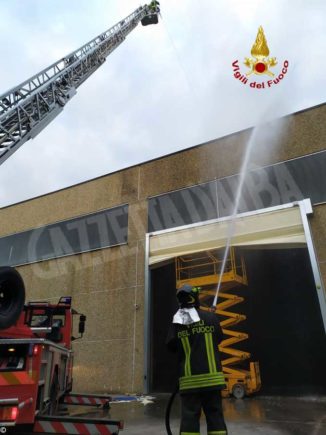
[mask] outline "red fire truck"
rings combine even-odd
[[[72,336],[73,316],[79,314],[71,308],[71,297],[61,297],[57,305],[46,302],[30,302],[24,305],[25,293],[23,280],[15,269],[8,267],[0,267],[0,429],[3,434],[9,429],[17,431],[27,431],[35,433],[116,434],[123,428],[123,422],[104,419],[79,418],[60,415],[60,407],[65,404],[79,404],[109,407],[111,397],[103,395],[84,395],[71,393],[73,360],[72,341],[77,338]],[[78,331],[81,338],[85,329],[86,315],[80,314]]]

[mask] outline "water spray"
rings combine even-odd
[[[215,295],[212,306],[212,309],[216,309],[217,302],[218,296],[222,282],[222,278],[224,273],[232,239],[234,234],[236,224],[235,219],[237,215],[239,204],[243,189],[244,183],[247,173],[250,160],[256,139],[258,127],[255,127],[252,132],[246,149],[240,172],[240,177],[235,199],[233,211],[228,225],[227,237],[226,244],[221,267],[219,279],[217,286]]]

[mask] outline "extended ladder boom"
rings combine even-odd
[[[34,137],[50,123],[61,111],[70,98],[76,94],[76,89],[96,70],[102,65],[108,55],[122,43],[126,37],[149,13],[148,5],[145,5],[137,9],[127,17],[89,42],[52,65],[4,94],[0,96],[0,165],[24,143]]]

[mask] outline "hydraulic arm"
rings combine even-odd
[[[30,139],[35,137],[42,130],[62,111],[65,105],[76,93],[76,89],[95,71],[102,65],[108,55],[122,43],[130,32],[142,21],[143,25],[153,24],[157,23],[157,13],[146,5],[139,8],[118,23],[89,42],[11,90],[0,96],[0,165],[22,145]]]

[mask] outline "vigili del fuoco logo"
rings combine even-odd
[[[284,78],[288,71],[289,62],[286,60],[282,63],[278,70],[275,68],[279,65],[276,57],[269,57],[269,50],[263,28],[260,25],[255,42],[252,47],[251,52],[252,58],[245,57],[243,64],[250,70],[248,71],[242,71],[238,60],[235,60],[232,64],[235,78],[245,85],[249,85],[251,88],[262,89],[270,88],[280,83]],[[265,79],[267,75],[270,79]],[[259,79],[255,77],[259,75]]]

